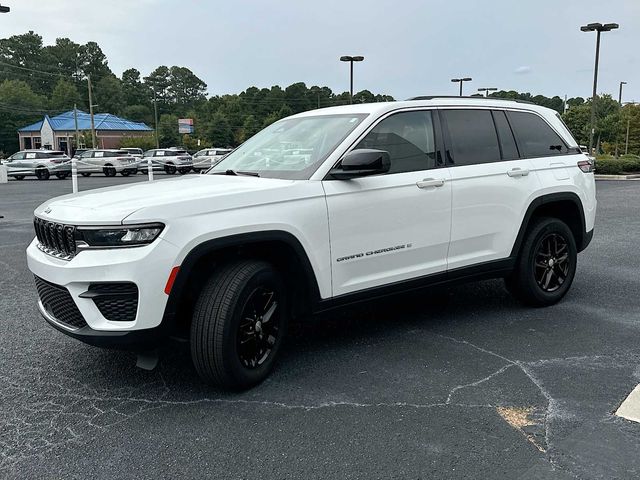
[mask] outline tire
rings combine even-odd
[[[182,167],[178,169],[178,171],[181,175],[185,175],[185,174],[189,173],[190,169],[189,167]]]
[[[45,168],[37,168],[35,174],[39,181],[40,180],[48,180],[50,176],[50,172]]]
[[[130,171],[126,170],[123,170],[121,173],[122,176],[124,177],[128,177],[130,175]]]
[[[63,180],[67,178],[69,174],[67,173],[60,173],[56,174],[56,176],[58,179]]]
[[[195,305],[191,329],[191,353],[194,366],[202,379],[217,386],[237,390],[246,389],[263,381],[270,373],[286,333],[288,314],[285,286],[281,276],[269,263],[262,261],[242,260],[219,267],[205,284]]]
[[[504,280],[508,290],[519,300],[529,306],[540,307],[552,305],[558,302],[565,296],[571,285],[575,276],[577,261],[577,249],[575,239],[569,227],[559,219],[546,217],[542,217],[535,220],[529,227],[513,272]]]
[[[17,175],[13,177],[17,180],[24,180],[25,176],[23,175]]]
[[[164,168],[166,174],[170,175],[174,175],[175,174],[177,169],[176,169],[175,165],[171,164],[167,164]]]
[[[103,168],[103,172],[106,177],[115,177],[117,172],[116,173],[116,169],[113,166],[109,165],[105,165]]]
[[[91,172],[81,172],[81,175],[84,177],[89,177],[91,174]]]

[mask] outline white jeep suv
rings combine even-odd
[[[492,99],[419,97],[409,101],[345,106],[311,111],[280,120],[249,139],[205,175],[87,191],[46,202],[35,210],[36,237],[27,249],[29,268],[35,274],[41,314],[55,328],[89,344],[150,351],[162,337],[188,337],[196,370],[207,381],[230,388],[246,388],[263,380],[272,368],[290,319],[370,298],[430,285],[495,277],[505,278],[508,289],[528,306],[554,305],[568,292],[576,271],[577,254],[591,242],[596,208],[593,167],[555,111],[530,104]]]

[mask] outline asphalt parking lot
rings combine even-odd
[[[275,372],[265,383],[243,394],[229,394],[201,384],[185,351],[169,352],[154,372],[138,370],[132,354],[101,350],[75,342],[47,326],[36,311],[36,292],[25,262],[24,249],[32,237],[32,210],[45,199],[71,191],[71,180],[25,181],[0,184],[0,357],[0,477],[5,478],[392,478],[585,479],[639,478],[640,474],[640,425],[611,414],[640,381],[640,256],[640,182],[598,182],[599,208],[594,241],[580,257],[574,286],[562,303],[547,309],[523,308],[507,294],[500,281],[487,281],[385,301],[295,326]],[[80,189],[146,180],[141,174],[133,178],[80,178]]]

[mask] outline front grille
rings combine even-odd
[[[34,226],[40,249],[49,254],[60,258],[71,259],[76,253],[76,245],[75,236],[76,226],[66,225],[49,221],[36,217],[34,219]]]
[[[89,290],[80,296],[88,298],[92,298],[96,306],[104,317],[108,320],[113,321],[134,321],[136,317],[138,302],[138,289],[135,283],[123,282],[121,283],[103,283],[90,285]]]
[[[76,329],[81,328],[87,325],[83,317],[72,298],[70,294],[66,288],[46,281],[36,276],[35,281],[39,297],[46,311],[57,321],[71,328]]]

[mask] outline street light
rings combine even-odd
[[[0,13],[9,13],[10,11],[10,7],[0,5]]]
[[[591,23],[580,27],[580,30],[584,32],[590,32],[595,31],[597,32],[596,47],[595,60],[594,75],[590,126],[589,154],[593,154],[593,144],[595,129],[595,109],[597,90],[597,81],[599,60],[600,38],[601,33],[613,30],[619,28],[618,23],[609,23],[605,24],[597,23]]]
[[[364,60],[364,56],[341,56],[339,61],[346,62],[350,62],[350,103],[353,103],[353,62],[360,62]]]
[[[622,109],[622,97],[623,85],[627,84],[627,82],[623,81],[621,81],[619,85],[619,97],[618,99],[619,105]],[[616,129],[616,136],[615,157],[618,158],[619,146],[619,129]]]
[[[494,87],[486,87],[484,88],[478,88],[478,91],[481,92],[485,91],[485,97],[488,97],[489,91],[497,91],[498,89]]]
[[[457,78],[451,79],[451,82],[455,83],[459,83],[459,96],[462,97],[463,91],[463,82],[471,81],[473,79],[469,77],[464,77],[466,78]]]

